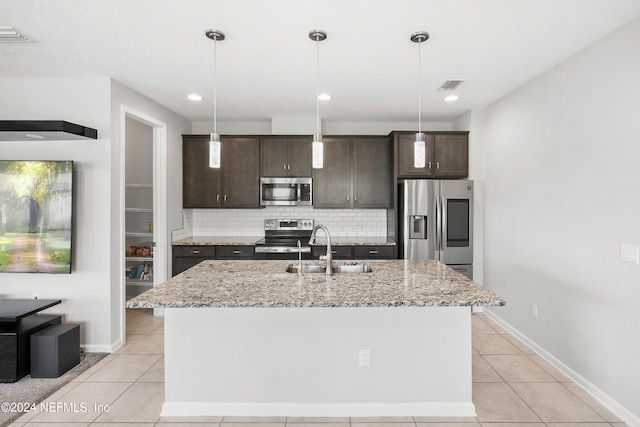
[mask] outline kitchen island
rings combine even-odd
[[[212,415],[309,416],[475,416],[475,409],[471,399],[471,306],[504,306],[504,301],[443,264],[435,261],[384,260],[368,262],[373,272],[326,275],[319,273],[294,274],[285,272],[290,261],[205,261],[127,302],[127,308],[165,308],[165,400],[161,416]]]

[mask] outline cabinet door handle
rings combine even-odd
[[[283,170],[286,170],[287,169],[287,165],[285,164],[283,164]]]
[[[198,254],[201,252],[198,250],[191,250],[190,253],[193,254]]]
[[[354,195],[354,203],[357,203],[357,195]]]
[[[287,165],[287,170],[288,170],[292,169],[290,168],[290,164]]]
[[[240,250],[233,250],[233,253],[237,255],[237,254],[241,254],[243,252]]]
[[[370,249],[369,254],[376,255],[374,254],[379,254],[379,251],[377,250],[371,250]]]
[[[436,169],[439,170],[440,168],[439,162],[436,162]]]
[[[430,160],[428,163],[428,169],[431,169],[432,167],[432,163]]]
[[[225,193],[224,197],[224,201],[226,204],[227,200],[227,196]]]
[[[220,201],[220,196],[218,193],[216,196],[216,202],[219,203]]]
[[[350,197],[348,194],[346,197],[347,202],[348,201],[350,201]]]

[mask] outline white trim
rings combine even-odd
[[[156,244],[154,251],[154,285],[166,281],[168,268],[167,231],[167,184],[166,167],[167,161],[166,157],[167,147],[167,124],[153,117],[122,104],[120,110],[120,177],[120,206],[125,207],[126,125],[126,118],[128,117],[153,127],[153,178],[154,240]],[[126,338],[126,322],[125,315],[126,283],[124,275],[120,275],[120,310],[121,326],[119,344],[124,345]],[[119,237],[121,252],[121,256],[118,257],[119,271],[125,271],[125,259],[124,255],[125,241],[125,210],[120,208],[120,230]]]
[[[568,366],[549,352],[527,337],[487,308],[483,311],[486,315],[514,336],[531,348],[541,357],[555,368],[574,382],[583,389],[604,407],[620,419],[629,426],[640,427],[640,417],[631,412],[602,390]]]
[[[425,402],[391,403],[298,403],[272,402],[268,403],[220,402],[164,402],[160,417],[215,416],[265,416],[332,417],[396,416],[476,417],[475,407],[472,402]]]
[[[122,342],[123,341],[119,340],[111,345],[105,344],[85,344],[81,345],[81,347],[85,353],[112,353],[118,348],[122,346]]]

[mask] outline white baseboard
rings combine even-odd
[[[85,344],[81,345],[81,348],[87,353],[111,353],[121,346],[121,342],[110,345],[104,344],[99,344],[95,345]]]
[[[484,313],[490,318],[514,336],[523,342],[554,367],[574,382],[588,393],[604,407],[630,427],[640,427],[640,418],[620,404],[614,399],[585,378],[572,369],[543,348],[533,341],[488,309],[484,309]]]
[[[472,402],[431,402],[399,403],[283,403],[279,402],[261,403],[229,402],[165,402],[162,407],[161,417],[214,416],[271,416],[302,417],[337,417],[394,416],[476,417],[475,408]]]

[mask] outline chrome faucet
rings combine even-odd
[[[332,275],[332,254],[331,239],[329,231],[324,225],[319,224],[314,227],[309,241],[309,245],[313,245],[316,237],[316,233],[318,229],[322,229],[326,236],[327,241],[326,264],[326,275]]]

